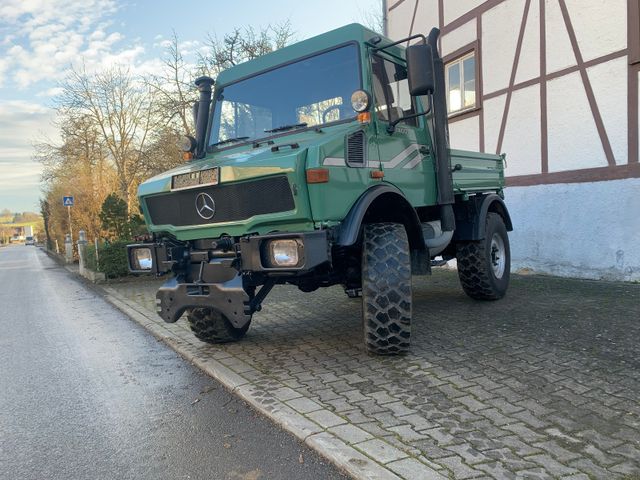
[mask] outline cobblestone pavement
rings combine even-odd
[[[284,404],[311,422],[301,428],[319,438],[335,438],[402,478],[554,478],[581,479],[640,478],[640,285],[584,281],[532,276],[514,276],[507,298],[497,302],[475,302],[463,294],[454,271],[439,271],[431,277],[414,277],[414,318],[411,354],[397,358],[368,356],[363,349],[360,299],[348,299],[339,286],[305,294],[292,287],[276,287],[266,301],[262,312],[256,314],[246,339],[238,343],[221,346],[204,345],[193,337],[184,318],[174,325],[164,324],[153,312],[157,280],[110,284],[106,291],[136,307],[173,335],[197,358],[214,359],[238,375],[264,405]]]

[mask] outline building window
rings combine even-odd
[[[447,106],[449,114],[453,114],[464,111],[476,108],[476,67],[475,52],[472,52],[462,57],[447,63],[445,69],[447,100]]]

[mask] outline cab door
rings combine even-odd
[[[391,135],[387,129],[393,121],[423,110],[421,103],[409,95],[406,64],[398,59],[379,52],[371,55],[371,83],[373,91],[374,106],[371,120],[376,123],[379,161],[384,174],[384,180],[397,186],[414,206],[433,205],[436,199],[434,159],[430,136],[427,129],[425,116],[403,120],[395,125],[395,130]]]

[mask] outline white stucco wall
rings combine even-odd
[[[478,117],[473,117],[449,124],[450,143],[452,148],[474,151],[479,150],[479,121]]]
[[[587,183],[542,185],[525,187],[510,187],[506,189],[505,198],[514,226],[514,231],[510,233],[510,240],[512,256],[512,270],[525,269],[562,276],[615,280],[640,281],[640,211],[639,207],[640,179],[619,180]]]
[[[547,85],[549,165],[549,172],[562,171],[596,167],[605,167],[607,162],[603,148],[593,117],[586,93],[579,73],[575,72],[549,81]]]
[[[457,50],[477,40],[477,34],[476,21],[472,20],[451,32],[442,36],[441,50],[440,54],[444,57]]]
[[[449,0],[444,2],[443,1],[444,9],[444,19],[445,23],[449,23],[476,7],[482,4],[485,0]]]
[[[501,150],[507,153],[507,162],[506,175],[511,176],[534,174],[541,172],[540,147],[541,139],[540,116],[540,101],[539,86],[535,85],[513,92],[506,124],[504,139]]]
[[[502,3],[482,15],[482,56],[483,88],[485,95],[508,86],[516,50],[520,24],[524,9],[525,2],[521,0],[511,0]]]

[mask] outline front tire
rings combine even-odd
[[[387,223],[365,224],[362,252],[362,290],[364,341],[368,352],[380,355],[396,355],[408,352],[410,345],[412,306],[410,250],[406,232],[403,224]]]
[[[456,253],[458,274],[462,287],[466,294],[472,298],[480,300],[496,300],[502,298],[506,293],[509,284],[510,274],[510,249],[507,231],[502,217],[495,213],[488,213],[485,226],[485,238],[479,241],[459,242],[456,247]]]
[[[244,337],[250,326],[250,322],[242,328],[235,328],[225,316],[216,310],[209,308],[197,308],[189,311],[187,317],[191,329],[195,336],[200,340],[207,343],[216,344],[226,343],[238,341]]]

